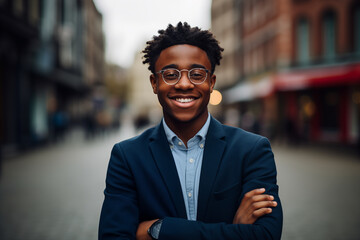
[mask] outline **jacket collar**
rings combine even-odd
[[[202,220],[205,218],[208,202],[222,158],[223,153],[226,145],[225,138],[225,133],[223,129],[222,124],[212,117],[211,116],[210,124],[206,138],[204,153],[200,178],[199,191],[197,219]],[[166,185],[170,196],[176,209],[178,216],[186,219],[187,216],[180,183],[176,167],[166,136],[162,122],[156,126],[153,132],[150,136],[150,148],[157,166]]]
[[[177,171],[176,167],[166,136],[162,122],[156,126],[154,130],[149,139],[150,141],[149,145],[154,159],[163,180],[167,188],[169,194],[175,207],[178,217],[187,219],[185,204],[183,199],[181,185],[179,180]]]
[[[208,200],[210,199],[213,188],[218,171],[222,160],[222,156],[225,149],[226,144],[225,139],[225,133],[222,124],[212,117],[211,121],[206,139],[204,152],[201,173],[200,177],[198,205],[197,220],[203,220],[206,216],[207,209],[208,205]]]

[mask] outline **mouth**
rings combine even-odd
[[[195,100],[195,98],[175,98],[175,101],[181,103],[187,103],[191,102]]]
[[[197,101],[198,97],[192,96],[181,96],[177,95],[179,96],[174,96],[170,97],[170,98],[177,107],[182,108],[189,108],[195,105]]]

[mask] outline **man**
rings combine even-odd
[[[139,136],[116,144],[112,151],[106,181],[105,198],[100,219],[99,239],[192,239],[280,239],[282,228],[282,214],[276,181],[276,170],[272,151],[266,138],[235,128],[222,125],[208,113],[207,107],[216,79],[214,66],[220,64],[222,48],[210,32],[191,27],[186,23],[179,22],[176,27],[169,25],[167,29],[159,31],[159,36],[154,36],[153,40],[148,42],[144,51],[145,63],[149,63],[151,85],[163,109],[163,119],[159,125],[146,131]]]

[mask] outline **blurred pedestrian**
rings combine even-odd
[[[149,64],[151,86],[163,109],[163,118],[159,125],[146,131],[139,136],[116,144],[112,151],[106,181],[105,198],[102,210],[99,229],[99,239],[165,239],[280,239],[282,228],[282,214],[276,181],[276,170],[272,150],[267,139],[240,129],[223,125],[213,118],[208,112],[207,105],[216,80],[215,66],[220,64],[221,54],[223,50],[210,32],[180,22],[175,26],[169,25],[167,29],[159,31],[159,35],[147,42],[147,46],[143,52],[145,56],[144,62]]]
[[[86,139],[93,139],[91,138],[95,137],[96,127],[96,122],[94,118],[94,114],[95,115],[93,112],[89,112],[85,114],[83,122],[84,123],[83,125],[85,128],[85,135]]]
[[[56,142],[58,140],[63,140],[64,138],[65,132],[67,128],[68,124],[68,119],[67,115],[65,111],[57,110],[59,111],[56,111],[53,117],[53,122],[55,138]]]

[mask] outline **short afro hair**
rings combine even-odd
[[[155,64],[162,50],[175,45],[186,44],[192,45],[198,47],[206,52],[211,64],[211,73],[214,73],[215,69],[215,65],[220,65],[220,61],[222,57],[221,53],[224,49],[219,46],[219,42],[216,40],[211,32],[206,30],[202,30],[197,27],[191,27],[188,23],[184,22],[185,23],[179,22],[176,27],[170,24],[168,26],[165,30],[158,30],[159,36],[153,36],[153,40],[148,41],[146,42],[147,46],[143,51],[145,60],[144,59],[143,64],[149,64],[148,68],[151,72],[155,74]]]

